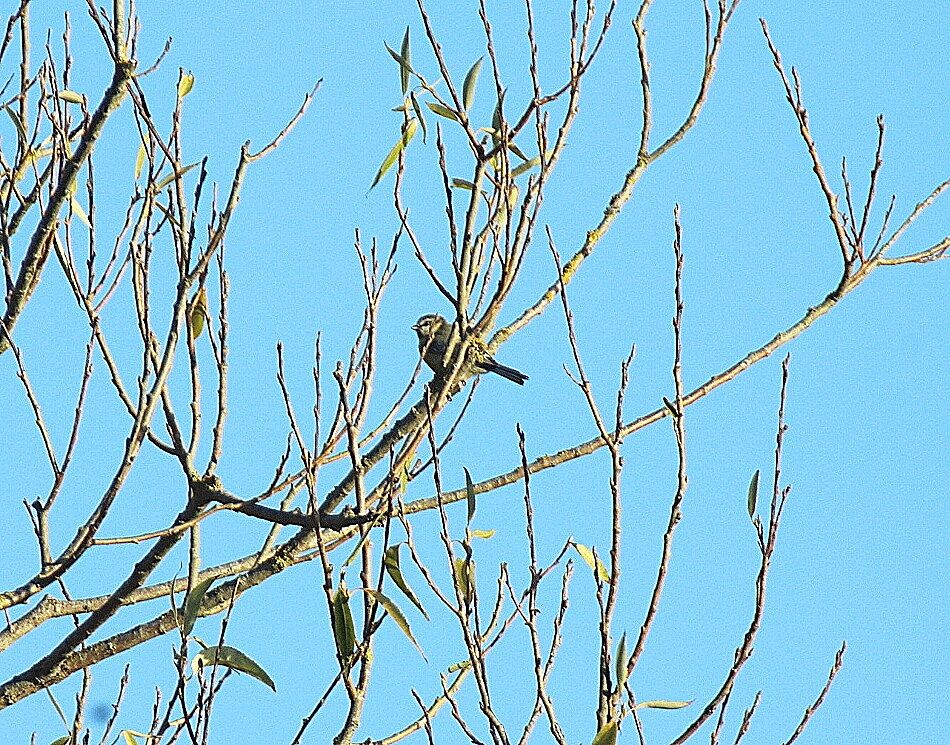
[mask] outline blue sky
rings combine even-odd
[[[633,685],[640,698],[697,699],[691,709],[643,714],[649,743],[676,736],[719,685],[751,613],[756,550],[744,503],[751,472],[771,468],[781,355],[792,353],[783,478],[793,486],[775,557],[763,630],[733,696],[725,732],[732,732],[758,689],[764,696],[746,742],[783,742],[820,689],[839,643],[849,642],[844,669],[800,743],[939,742],[950,737],[946,698],[950,669],[947,554],[950,343],[946,265],[883,267],[794,343],[686,411],[690,482],[661,613]],[[823,200],[758,24],[764,16],[786,63],[799,70],[814,135],[834,185],[844,154],[860,195],[872,162],[878,113],[888,122],[877,212],[896,193],[895,224],[950,172],[947,9],[940,3],[789,3],[766,0],[741,4],[730,28],[708,104],[687,139],[649,169],[623,214],[569,289],[581,347],[597,396],[610,402],[628,345],[638,345],[627,402],[628,420],[657,407],[671,393],[672,209],[681,204],[685,269],[684,379],[689,389],[791,325],[835,286],[841,262]],[[248,497],[268,484],[287,433],[275,372],[275,343],[284,342],[289,383],[301,411],[310,406],[312,339],[321,330],[326,361],[344,358],[361,319],[359,266],[352,248],[354,227],[387,245],[398,222],[391,205],[391,176],[367,195],[372,176],[398,133],[399,74],[382,43],[396,47],[410,25],[416,63],[436,77],[414,2],[371,3],[226,3],[143,3],[140,60],[152,60],[168,35],[175,41],[161,69],[143,84],[167,122],[179,66],[193,72],[197,82],[185,105],[186,148],[194,160],[208,153],[211,178],[226,184],[245,138],[260,147],[278,131],[319,77],[324,80],[305,119],[275,153],[252,167],[228,238],[232,337],[230,420],[221,477],[232,492]],[[304,564],[240,598],[228,639],[258,660],[278,683],[277,695],[250,679],[233,680],[219,703],[216,741],[287,742],[334,672],[318,568]],[[523,390],[488,378],[443,466],[449,487],[460,486],[462,465],[479,481],[513,467],[518,461],[515,422],[522,423],[531,457],[568,447],[595,434],[582,397],[561,369],[570,356],[558,307],[502,347],[497,357],[531,376]],[[639,130],[640,90],[630,2],[621,2],[604,49],[585,84],[582,110],[541,213],[564,255],[574,252],[633,163]],[[624,447],[624,581],[615,634],[639,628],[675,483],[675,450],[668,421],[631,436]],[[16,332],[53,431],[64,443],[86,330],[53,265]],[[8,538],[0,547],[3,587],[19,583],[33,568],[35,548],[21,502],[48,489],[39,443],[9,354],[0,359],[0,400],[9,444],[0,454],[6,481]],[[457,638],[409,613],[429,664],[393,629],[380,646],[362,737],[384,737],[414,716],[410,685],[428,699],[438,691],[438,673],[463,656]],[[532,479],[541,558],[551,557],[569,536],[598,547],[608,544],[608,458],[599,453]],[[648,20],[658,143],[679,123],[696,91],[702,40],[701,2],[656,2]],[[448,310],[404,245],[381,316],[377,416],[397,394],[417,357],[411,325],[424,312]],[[588,743],[594,734],[596,647],[592,580],[575,572],[568,636],[552,686],[569,741]],[[99,361],[84,441],[53,527],[61,540],[87,511],[126,426]],[[162,455],[146,451],[105,534],[117,535],[160,527],[181,504],[181,478]],[[520,486],[480,497],[475,526],[498,531],[476,557],[486,583],[502,560],[525,578]],[[128,110],[111,123],[97,156],[100,219],[107,236],[124,209],[137,147]],[[421,239],[434,256],[444,242],[444,214],[432,140],[410,144],[405,192]],[[36,28],[72,13],[76,88],[96,99],[109,74],[95,29],[76,2],[34,9]],[[452,72],[459,80],[483,51],[475,5],[434,1],[428,6]],[[132,682],[120,726],[144,729],[154,686],[169,684],[172,639],[158,639],[132,654]],[[523,5],[501,1],[489,7],[513,102],[526,94]],[[503,715],[522,722],[531,684],[521,635],[492,664]],[[36,696],[0,715],[9,742],[50,741],[62,733],[47,699]],[[228,516],[204,529],[206,565],[251,551],[263,528]],[[567,30],[565,3],[537,3],[543,80],[555,80]],[[544,241],[536,240],[503,321],[511,320],[553,280]],[[106,567],[81,565],[70,588],[77,597],[101,592],[139,550],[114,549]],[[894,253],[918,251],[948,234],[950,207],[938,201],[907,234]],[[4,681],[66,632],[64,625],[17,643],[0,660]],[[134,364],[135,335],[118,297],[110,319],[116,346]],[[110,701],[125,657],[96,667],[93,703]],[[473,111],[488,124],[495,101],[484,81]],[[450,162],[465,176],[462,142],[450,140]],[[321,743],[337,720],[331,713],[310,735]],[[434,517],[420,516],[415,535],[435,535]],[[205,619],[195,632],[214,639],[217,620]],[[162,580],[180,570],[181,553],[160,570]],[[61,701],[70,701],[76,681],[55,688]],[[408,496],[429,496],[432,484],[419,481]],[[444,742],[459,741],[459,732],[445,724]],[[122,619],[149,618],[138,607]]]

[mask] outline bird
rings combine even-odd
[[[437,374],[444,373],[444,358],[452,326],[443,316],[436,314],[425,314],[411,328],[416,331],[419,342],[419,350],[426,364]],[[469,356],[475,369],[479,372],[492,372],[522,386],[529,377],[518,370],[498,363],[489,353],[483,342],[478,339],[473,339],[470,344]]]

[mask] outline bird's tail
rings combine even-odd
[[[521,372],[513,368],[500,364],[493,360],[478,363],[478,367],[488,372],[493,372],[511,381],[520,385],[524,385],[525,381],[528,380],[528,376]]]

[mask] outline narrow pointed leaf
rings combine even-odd
[[[374,188],[388,171],[396,162],[399,156],[412,139],[416,132],[418,123],[417,119],[411,119],[408,124],[400,139],[393,147],[380,166],[371,185],[370,189]]]
[[[134,733],[128,730],[123,730],[121,733],[125,741],[126,745],[140,745]]]
[[[195,78],[191,72],[181,74],[177,89],[177,95],[179,99],[182,99],[190,93],[194,86]]]
[[[397,544],[388,547],[384,553],[384,565],[387,573],[399,589],[420,611],[427,621],[430,620],[426,611],[406,581],[400,567],[400,552],[401,544]]]
[[[363,590],[379,603],[412,643],[419,652],[422,657],[427,661],[426,656],[413,635],[408,621],[405,616],[396,604],[390,599],[382,593],[368,588],[363,588]]]
[[[349,605],[349,596],[345,586],[342,582],[333,598],[332,616],[334,637],[339,655],[344,660],[349,659],[354,650],[356,637],[352,614]]]
[[[514,142],[509,142],[508,149],[523,161],[528,161],[529,159]]]
[[[422,113],[421,106],[414,92],[410,90],[409,96],[412,107],[419,122],[422,128],[423,142],[424,144],[426,142],[427,134],[427,129],[425,119]]]
[[[594,738],[591,745],[614,745],[617,741],[618,727],[616,722],[611,721],[604,725]]]
[[[60,99],[70,103],[79,104],[83,104],[85,100],[83,95],[75,91],[63,89],[57,94]]]
[[[410,62],[386,44],[384,43],[385,48],[395,61],[401,66],[402,73],[400,74],[411,75],[413,71]]]
[[[192,669],[196,672],[200,667],[215,664],[248,674],[266,685],[276,692],[276,685],[267,673],[252,659],[244,653],[233,647],[224,645],[220,646],[209,647],[200,651],[192,660]]]
[[[496,530],[475,530],[470,532],[470,536],[473,538],[490,539],[495,535]]]
[[[618,645],[615,657],[615,670],[617,685],[618,689],[622,688],[627,679],[627,664],[626,641],[626,633],[624,632]]]
[[[638,703],[636,707],[638,710],[647,708],[656,709],[663,709],[672,710],[684,708],[690,705],[692,701],[652,700]]]
[[[483,57],[480,57],[473,65],[468,72],[463,83],[463,105],[465,110],[468,111],[474,102],[478,78],[483,62]]]
[[[166,187],[176,179],[176,173],[173,172],[159,181],[154,187],[156,192],[160,191]],[[177,176],[183,176],[198,165],[198,162],[187,165],[177,173]]]
[[[505,90],[503,89],[498,99],[493,115],[491,126],[492,131],[491,135],[494,144],[498,144],[500,140],[503,117],[503,111]]]
[[[467,468],[463,468],[465,475],[466,496],[467,504],[467,523],[470,524],[474,516],[476,508],[476,497],[473,483],[469,472]]]
[[[8,104],[4,108],[16,128],[18,139],[21,145],[25,145],[29,139],[23,124],[18,116]]]
[[[447,672],[450,673],[469,669],[471,666],[471,660],[466,660],[452,664],[447,668]]]
[[[401,89],[404,96],[408,90],[411,66],[410,30],[407,25],[401,47],[401,56],[405,63],[400,65],[401,69]]]
[[[453,178],[451,183],[453,187],[470,191],[475,191],[475,185],[470,181],[464,179],[458,178]]]
[[[427,101],[426,104],[432,112],[442,117],[456,122],[460,122],[458,114],[453,110],[437,102]]]
[[[511,177],[515,178],[540,165],[541,161],[540,157],[536,157],[529,160],[527,160],[518,166],[511,170]]]
[[[592,550],[585,545],[574,542],[572,543],[577,552],[592,570],[596,569],[598,575],[603,582],[610,582],[610,576],[606,568],[600,560],[594,554]]]
[[[188,594],[186,598],[180,619],[180,623],[183,636],[188,636],[192,631],[197,618],[200,607],[203,600],[215,578],[211,577],[199,582]]]
[[[70,201],[72,213],[84,223],[88,227],[92,227],[88,216],[81,204],[75,197],[72,197]]]
[[[70,736],[66,735],[68,736],[63,736],[56,739],[49,744],[51,745],[65,745],[70,741]]]
[[[134,172],[134,179],[137,181],[140,177],[146,157],[146,150],[144,144],[140,144],[136,156]]]
[[[747,498],[747,508],[750,518],[754,518],[756,509],[758,494],[760,472],[757,468],[752,478],[749,486]]]

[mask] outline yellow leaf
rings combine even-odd
[[[177,95],[179,99],[182,99],[189,94],[194,85],[195,79],[194,75],[191,72],[185,73],[181,69],[177,91]]]

